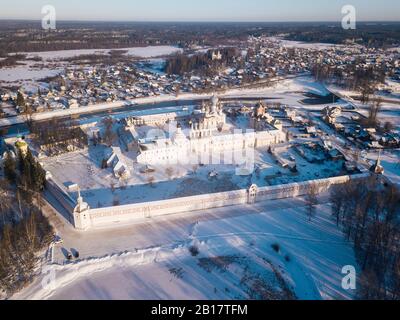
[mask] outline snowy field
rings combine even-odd
[[[28,60],[39,56],[43,60],[38,62],[26,61],[21,62],[21,65],[5,68],[0,68],[0,82],[4,82],[6,84],[10,84],[28,86],[43,78],[56,75],[62,71],[66,63],[60,60],[75,57],[80,55],[97,54],[107,54],[114,50],[123,50],[128,51],[124,54],[134,57],[146,59],[169,55],[183,51],[180,48],[172,46],[150,46],[146,47],[139,47],[115,49],[92,49],[66,50],[39,52],[29,52],[25,53]]]
[[[202,299],[284,299],[295,297],[299,299],[352,299],[354,292],[341,289],[342,267],[346,265],[356,265],[351,245],[345,241],[330,216],[329,205],[318,206],[317,215],[310,223],[305,213],[304,204],[301,199],[287,199],[260,203],[253,206],[237,206],[156,219],[151,222],[112,231],[94,231],[90,233],[76,233],[60,226],[66,236],[63,247],[75,246],[83,255],[80,260],[62,265],[56,264],[49,267],[54,271],[55,279],[52,286],[41,287],[42,276],[27,288],[13,299]],[[193,255],[189,249],[195,247],[199,255]],[[100,256],[103,249],[111,254]],[[85,255],[85,250],[90,250],[90,256]],[[56,253],[62,250],[57,246]]]
[[[0,68],[0,81],[9,82],[15,82],[31,80],[37,80],[42,79],[49,76],[54,76],[61,72],[61,69],[57,69],[40,68],[34,67],[29,63],[24,64],[26,65],[21,65],[9,68]]]
[[[45,169],[51,172],[55,180],[61,185],[66,186],[76,184],[80,186],[82,195],[91,208],[98,208],[110,206],[161,200],[201,194],[221,192],[248,188],[252,184],[263,186],[293,183],[348,174],[342,170],[343,162],[339,161],[326,160],[322,163],[310,163],[287,144],[276,149],[276,154],[289,163],[293,162],[289,159],[295,159],[297,165],[298,173],[291,172],[289,168],[284,168],[277,163],[275,157],[269,154],[267,148],[254,150],[254,171],[252,175],[241,176],[236,174],[236,165],[220,164],[200,166],[192,165],[179,165],[157,166],[154,173],[141,173],[143,165],[135,164],[132,152],[118,151],[118,158],[127,165],[130,171],[131,177],[123,181],[114,177],[111,168],[101,170],[101,164],[106,147],[99,145],[95,147],[91,145],[88,150],[79,151],[45,159],[41,159]],[[77,197],[76,190],[71,190],[70,194],[73,198]],[[215,177],[208,176],[211,172],[215,172],[219,175]]]
[[[286,40],[279,37],[269,37],[270,40],[278,42],[282,47],[297,48],[305,49],[320,50],[324,50],[331,49],[337,47],[344,47],[346,46],[326,43],[317,43],[305,42],[289,40]]]
[[[313,110],[321,110],[328,104],[314,105],[301,105],[300,101],[305,98],[304,93],[311,93],[324,96],[329,94],[329,92],[325,85],[316,81],[308,76],[303,76],[299,77],[286,79],[273,83],[271,87],[266,87],[238,89],[231,89],[218,96],[225,98],[236,98],[257,97],[269,99],[273,102],[278,102],[289,105],[289,106],[303,108]],[[345,104],[345,102],[339,101],[338,104]]]
[[[128,48],[106,49],[89,49],[67,50],[52,51],[40,52],[32,52],[26,53],[28,58],[32,58],[38,56],[47,61],[51,61],[58,60],[75,57],[80,55],[97,54],[109,54],[113,50],[119,50],[128,51],[124,54],[131,56],[145,58],[150,58],[168,55],[178,52],[183,51],[180,48],[172,46],[150,46],[146,47],[132,47]]]

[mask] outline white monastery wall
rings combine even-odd
[[[248,190],[244,189],[235,191],[201,195],[150,202],[119,206],[86,210],[80,213],[76,212],[74,214],[75,228],[83,230],[90,229],[96,227],[110,227],[120,223],[138,222],[158,216],[223,207],[269,200],[288,198],[305,195],[311,183],[316,184],[320,192],[328,191],[332,185],[341,184],[350,180],[368,178],[370,174],[366,173],[349,176],[344,176],[317,180],[306,182],[283,185],[257,188],[257,186],[253,186]]]

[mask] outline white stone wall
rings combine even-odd
[[[57,184],[52,178],[48,178],[46,181],[46,188],[48,192],[50,192],[53,197],[58,203],[61,207],[65,209],[65,212],[69,214],[68,219],[71,223],[73,223],[76,228],[79,228],[79,225],[76,225],[76,219],[74,216],[73,212],[76,205],[76,201],[70,197],[68,193],[64,190],[64,188]]]
[[[195,211],[214,208],[247,203],[247,190],[234,191],[212,194],[208,194],[189,197],[185,197],[166,200],[128,205],[113,207],[94,209],[89,210],[86,214],[89,218],[90,227],[105,226],[111,226],[117,223],[121,223],[139,221],[154,217],[191,211]]]
[[[292,184],[258,188],[254,199],[249,198],[248,190],[242,190],[180,198],[151,202],[120,206],[95,209],[91,209],[81,214],[83,218],[79,221],[83,229],[89,229],[95,227],[110,227],[120,223],[126,223],[145,220],[154,217],[179,213],[222,207],[268,200],[296,197],[306,194],[309,184],[314,183],[320,188],[320,192],[327,191],[332,185],[345,183],[351,179],[361,179],[369,177],[369,173],[350,176],[344,176]]]
[[[368,172],[367,174],[361,174],[350,176],[349,175],[309,181],[299,183],[295,183],[283,185],[264,187],[259,187],[257,194],[257,201],[261,201],[294,197],[301,196],[306,194],[310,185],[315,184],[318,188],[320,192],[324,192],[329,190],[332,185],[342,184],[347,182],[352,179],[357,179],[366,178],[370,176]]]

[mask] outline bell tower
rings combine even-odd
[[[89,214],[88,214],[90,209],[89,205],[85,202],[84,201],[82,195],[81,197],[80,188],[78,185],[78,190],[77,205],[75,206],[73,214],[74,218],[74,222],[75,228],[82,230],[87,230],[90,226],[90,221]]]

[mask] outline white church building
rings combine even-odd
[[[256,131],[252,129],[244,130],[231,127],[227,128],[226,116],[218,99],[214,96],[208,104],[203,104],[202,109],[180,118],[181,122],[176,122],[172,119],[161,114],[160,119],[156,120],[154,114],[151,118],[151,123],[146,123],[145,119],[140,119],[134,122],[143,125],[165,124],[169,128],[163,135],[140,138],[136,132],[135,125],[130,125],[125,129],[132,135],[138,150],[137,163],[147,165],[194,164],[234,164],[241,161],[245,153],[254,149],[284,142],[286,137],[281,128],[273,127],[274,118],[270,121],[269,130]]]

